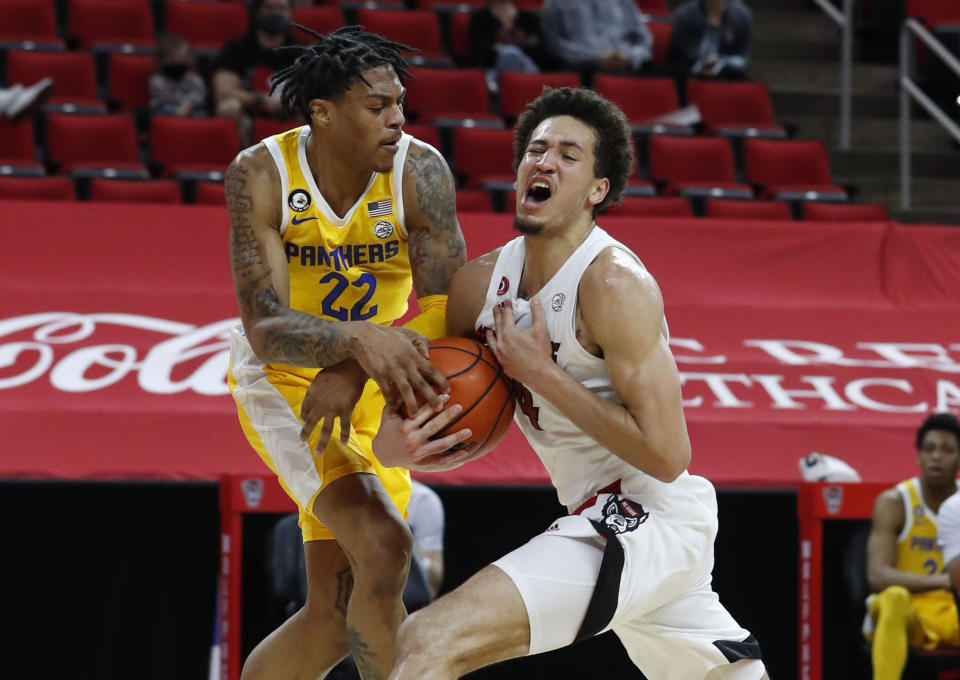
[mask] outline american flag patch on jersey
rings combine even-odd
[[[393,213],[392,199],[385,199],[367,203],[368,217],[374,217],[386,216]]]

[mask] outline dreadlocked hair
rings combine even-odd
[[[366,31],[360,26],[344,26],[328,34],[321,34],[294,22],[293,27],[305,32],[317,40],[313,45],[295,45],[276,48],[276,52],[299,54],[292,64],[280,70],[270,79],[270,94],[277,90],[281,93],[282,115],[286,117],[298,112],[305,120],[310,120],[309,100],[316,99],[339,100],[357,79],[369,85],[362,74],[369,69],[385,65],[392,67],[402,82],[410,76],[407,63],[401,52],[415,52],[415,49]]]

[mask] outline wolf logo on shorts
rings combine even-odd
[[[603,509],[603,523],[608,530],[615,534],[620,534],[635,530],[639,525],[645,522],[649,515],[639,503],[635,503],[613,494]]]

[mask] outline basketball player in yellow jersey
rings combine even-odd
[[[874,594],[868,600],[868,618],[865,632],[872,643],[872,655],[875,680],[898,680],[906,663],[908,646],[931,649],[941,645],[960,645],[960,626],[955,602],[937,538],[937,513],[942,503],[958,490],[957,474],[960,463],[960,433],[944,414],[936,414],[927,418],[917,432],[916,443],[921,476],[906,480],[879,496],[874,507],[871,532],[867,544],[868,579]]]
[[[446,295],[452,275],[465,261],[465,246],[455,215],[454,185],[450,171],[435,149],[402,133],[405,63],[399,45],[351,26],[317,38],[316,44],[302,48],[296,61],[273,78],[287,112],[299,112],[309,124],[245,149],[228,167],[225,192],[231,221],[230,254],[242,324],[233,332],[229,380],[245,435],[298,505],[305,544],[308,596],[305,606],[257,646],[244,663],[243,680],[319,679],[349,651],[365,680],[385,677],[392,666],[396,631],[405,614],[401,599],[413,546],[404,518],[411,487],[407,470],[382,468],[370,447],[385,403],[415,412],[418,396],[440,411],[450,386],[427,359],[426,338],[444,336]],[[404,313],[411,286],[416,289],[422,313],[404,328],[389,326]],[[451,446],[470,434],[451,436]]]

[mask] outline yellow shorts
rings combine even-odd
[[[323,453],[316,456],[315,449],[320,429],[318,425],[307,444],[299,440],[301,403],[311,381],[303,376],[280,372],[267,372],[246,341],[242,328],[239,324],[231,330],[231,358],[228,383],[237,406],[240,423],[248,440],[267,465],[277,474],[280,484],[298,506],[304,541],[335,539],[334,534],[311,513],[315,498],[326,485],[348,474],[369,473],[377,476],[404,519],[411,489],[409,471],[402,468],[384,468],[372,455],[372,441],[379,427],[384,400],[375,382],[368,382],[351,418],[352,431],[346,445],[341,444],[339,421],[335,423],[330,441]]]
[[[960,646],[960,624],[956,604],[952,594],[945,590],[933,590],[924,592],[910,594],[910,609],[908,613],[908,642],[910,646],[929,650],[941,646]],[[875,621],[878,615],[881,597],[874,596],[868,599],[868,615]],[[864,631],[868,641],[872,642],[872,632]]]
[[[912,599],[915,616],[920,631],[913,634],[910,642],[914,646],[922,647],[928,649],[944,645],[955,646],[960,644],[960,625],[955,600],[950,592],[942,590],[937,590],[913,594]]]

